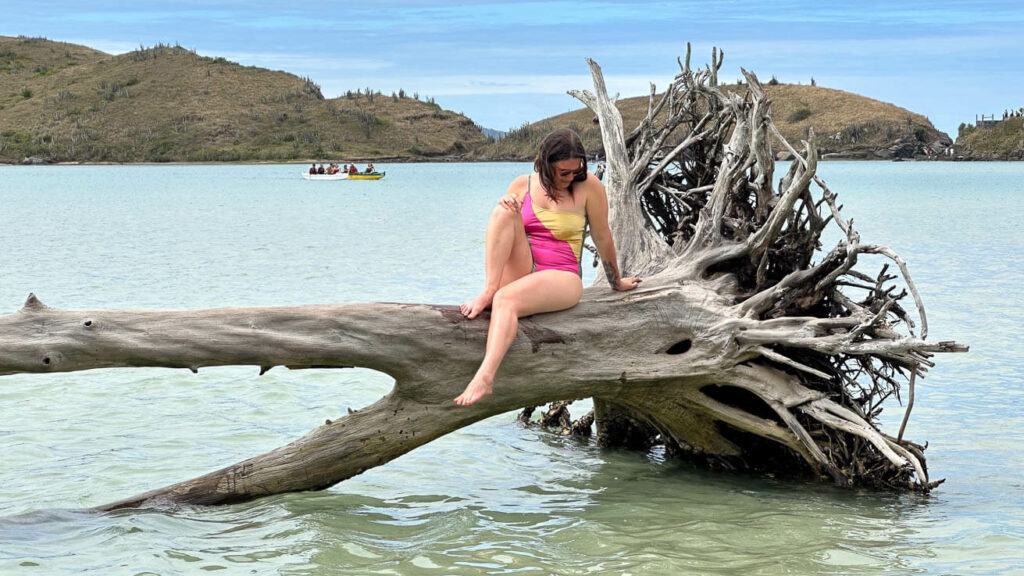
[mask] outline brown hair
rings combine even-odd
[[[568,194],[572,196],[574,183],[586,181],[587,175],[587,167],[586,152],[578,135],[570,129],[559,129],[548,134],[541,143],[534,164],[534,169],[538,174],[547,196],[557,202],[551,191],[554,187],[554,163],[564,160],[577,158],[581,159],[581,166],[578,172],[568,187]]]

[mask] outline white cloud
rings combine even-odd
[[[220,56],[242,64],[277,70],[283,70],[293,73],[307,75],[315,79],[329,73],[357,71],[362,72],[372,72],[395,67],[395,63],[389,59],[367,58],[335,57],[322,55],[312,56],[304,54],[288,53],[256,52],[232,52],[212,52],[208,55]]]
[[[772,61],[794,63],[827,60],[835,65],[867,67],[889,70],[893,67],[884,60],[869,60],[873,58],[888,59],[933,58],[1007,50],[1020,50],[1021,38],[1018,31],[1000,34],[992,33],[980,35],[938,36],[917,36],[905,38],[839,38],[823,41],[818,39],[798,40],[775,39],[759,41],[724,41],[721,46],[733,64],[747,66],[743,59],[754,58],[761,60],[769,57]],[[954,60],[953,65],[963,65]]]
[[[387,92],[400,88],[425,95],[440,96],[490,95],[505,94],[562,94],[571,89],[592,89],[593,83],[590,74],[574,75],[450,75],[420,76],[360,75],[314,78],[321,84],[326,94],[338,95],[346,90],[368,86]],[[649,93],[652,78],[648,76],[610,75],[605,78],[606,86],[613,97],[617,91],[623,96],[635,96]],[[667,85],[671,78],[667,78],[655,83],[660,87]]]

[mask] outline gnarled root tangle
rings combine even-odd
[[[813,130],[799,152],[775,129],[765,91],[754,74],[743,71],[747,84],[725,89],[716,82],[723,56],[715,50],[710,66],[691,70],[689,50],[673,83],[659,96],[652,85],[647,115],[628,135],[622,130],[620,113],[606,94],[600,68],[590,60],[596,92],[571,92],[596,113],[601,126],[616,237],[624,270],[652,277],[644,285],[702,286],[721,298],[714,320],[681,319],[692,331],[693,362],[714,356],[706,371],[665,381],[664,391],[624,391],[614,397],[596,398],[599,432],[602,418],[637,423],[608,430],[601,442],[614,444],[617,437],[656,436],[674,450],[731,468],[805,470],[830,477],[839,484],[928,491],[939,483],[929,480],[922,445],[881,433],[875,423],[884,399],[899,395],[903,383],[910,381],[909,415],[915,379],[927,373],[933,353],[967,351],[967,347],[951,342],[928,343],[925,309],[904,261],[889,247],[863,243],[850,221],[844,219],[834,194],[816,173],[817,161]],[[879,255],[895,263],[898,273],[890,274],[888,263],[874,276],[855,269],[863,254]],[[796,157],[776,185],[773,141]],[[821,235],[828,226],[837,226],[845,239],[827,253],[819,252]],[[917,318],[903,306],[908,295],[912,298]]]

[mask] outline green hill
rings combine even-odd
[[[925,147],[932,153],[939,153],[953,143],[949,137],[935,128],[927,118],[896,106],[847,92],[810,85],[777,84],[764,86],[772,107],[773,120],[785,138],[799,150],[801,139],[806,139],[809,128],[814,127],[819,152],[830,157],[855,158],[881,158],[912,157],[926,154]],[[539,142],[550,130],[567,127],[577,130],[589,151],[598,151],[601,146],[600,133],[593,114],[588,109],[582,108],[515,129],[503,139],[479,151],[482,158],[531,160]],[[618,105],[627,131],[635,127],[648,111],[648,96],[620,99]],[[745,94],[747,85],[724,85],[721,89]]]
[[[1018,116],[1012,116],[1004,120],[981,122],[976,125],[961,124],[956,142],[958,150],[964,157],[980,160],[1024,160],[1024,117]]]
[[[38,38],[0,37],[0,162],[18,162],[31,155],[57,161],[273,161],[327,158],[345,160],[426,158],[461,154],[488,141],[469,118],[401,93],[392,95],[361,91],[326,100],[315,82],[287,73],[240,65],[221,58],[204,57],[182,47],[161,45],[114,56],[79,46]]]

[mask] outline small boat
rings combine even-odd
[[[381,179],[385,176],[386,172],[372,172],[370,173],[361,173],[349,174],[348,177],[349,180],[377,180]]]
[[[377,180],[381,179],[385,176],[386,172],[359,173],[349,174],[340,172],[335,174],[316,174],[302,173],[302,178],[308,180],[324,180],[328,181],[341,180]]]
[[[345,180],[349,178],[348,174],[338,172],[334,174],[318,174],[302,173],[302,178],[308,180]]]

